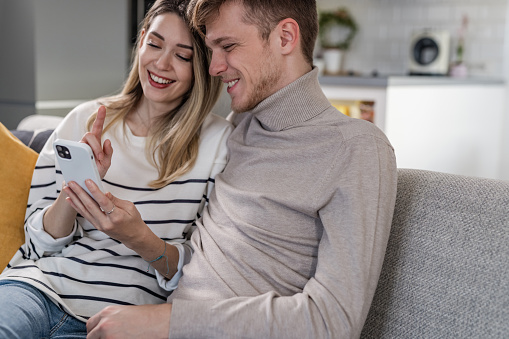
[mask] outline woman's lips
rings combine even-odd
[[[159,76],[154,74],[149,71],[147,71],[148,73],[148,77],[149,83],[153,86],[157,88],[165,88],[169,86],[176,81],[174,80],[173,80]]]

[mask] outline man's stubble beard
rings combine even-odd
[[[242,103],[236,106],[232,100],[231,110],[236,113],[242,113],[251,110],[262,101],[272,94],[273,94],[273,89],[281,78],[281,72],[275,64],[273,55],[272,54],[268,47],[266,47],[264,55],[259,59],[265,61],[259,63],[259,68],[262,75],[258,78],[258,82],[254,86],[253,90],[245,103]]]

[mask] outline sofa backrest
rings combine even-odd
[[[399,169],[397,198],[391,233],[378,286],[360,338],[509,338],[509,182],[447,174],[421,170]]]

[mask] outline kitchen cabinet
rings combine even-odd
[[[507,151],[504,147],[504,125],[506,124],[505,107],[506,86],[502,80],[492,79],[456,79],[445,77],[387,77],[373,78],[351,77],[321,77],[320,82],[324,92],[331,102],[339,100],[375,100],[375,124],[385,132],[395,149],[398,167],[403,168],[416,168],[458,174],[500,179],[509,179],[502,169],[504,163],[508,161]]]

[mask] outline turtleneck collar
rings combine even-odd
[[[248,112],[258,119],[266,129],[273,131],[280,131],[302,122],[309,120],[321,113],[331,105],[325,96],[318,82],[318,70],[315,66],[311,71],[305,74],[290,84],[263,100],[254,108]]]

